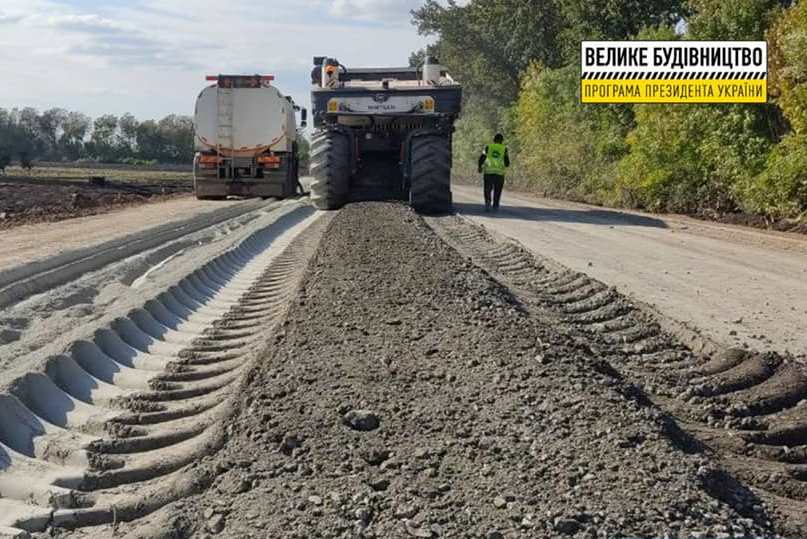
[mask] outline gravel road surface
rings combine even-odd
[[[215,476],[209,489],[117,530],[124,537],[484,537],[772,537],[776,534],[767,507],[679,430],[672,418],[648,400],[642,389],[627,380],[570,325],[552,323],[537,303],[535,311],[475,264],[474,259],[451,248],[411,210],[399,204],[353,204],[334,217],[283,324],[265,353],[244,376],[222,451],[199,465],[195,473]],[[458,227],[441,227],[461,239],[468,236]],[[76,536],[90,537],[106,529],[80,531]]]
[[[708,338],[722,344],[801,354],[807,353],[807,334],[804,330],[807,317],[807,237],[705,222],[678,216],[657,216],[608,210],[590,206],[540,198],[505,191],[502,208],[498,214],[486,214],[481,204],[481,188],[454,185],[456,210],[492,230],[519,241],[527,248],[577,271],[584,272],[653,307],[665,315],[699,330]]]
[[[715,305],[691,297],[686,317],[674,315],[700,280],[683,268],[699,268],[715,297],[719,273],[730,266],[748,277],[777,275],[806,255],[803,239],[681,219],[652,217],[528,199],[491,216],[465,200],[476,192],[459,187],[457,215],[422,217],[398,203],[361,203],[323,214],[295,200],[261,203],[240,213],[207,219],[204,206],[187,209],[196,232],[168,229],[165,244],[144,244],[68,282],[11,305],[0,320],[0,537],[26,537],[21,527],[39,538],[448,537],[508,538],[525,537],[797,538],[807,536],[807,366],[802,358],[771,351],[786,348],[782,340],[745,340],[731,349],[717,322],[700,326],[714,347],[704,353],[687,347],[664,316],[692,323]],[[680,257],[673,273],[649,270],[668,260],[665,249]],[[746,259],[751,251],[779,257],[779,266]],[[114,247],[134,234],[103,237],[97,245]],[[724,293],[723,302],[743,309],[750,300]],[[41,262],[41,249],[30,264],[0,271],[0,278]],[[769,304],[800,300],[769,290]],[[738,314],[729,327],[745,328],[749,314]],[[644,303],[654,303],[659,317],[649,315]],[[127,225],[142,232],[144,221]]]

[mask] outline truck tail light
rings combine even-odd
[[[219,155],[201,154],[199,159],[199,163],[201,167],[206,168],[214,168],[218,166],[219,162]]]
[[[262,165],[269,168],[279,168],[281,164],[281,158],[277,156],[259,156],[257,159],[258,164]]]

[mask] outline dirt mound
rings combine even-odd
[[[625,381],[576,334],[540,321],[490,276],[442,242],[422,220],[402,205],[358,204],[347,207],[333,220],[285,323],[266,355],[247,373],[223,451],[201,465],[218,475],[211,488],[201,495],[173,504],[147,519],[121,528],[132,536],[216,537],[616,537],[771,536],[765,512],[739,514],[757,503],[754,496],[692,445],[671,419],[651,404],[638,388]]]
[[[762,215],[738,212],[734,213],[722,213],[711,211],[702,211],[692,214],[692,217],[708,221],[712,221],[734,225],[738,225],[763,229],[802,234],[807,234],[807,224],[804,220],[792,219],[774,219],[766,217]]]
[[[129,184],[123,182],[97,183],[70,181],[7,179],[0,177],[0,229],[38,222],[53,222],[71,218],[103,213],[112,209],[154,201],[191,192],[192,186],[187,182],[162,182]]]

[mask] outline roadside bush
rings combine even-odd
[[[604,106],[588,106],[579,104],[579,67],[569,66],[559,69],[546,69],[534,64],[523,77],[521,92],[515,110],[515,131],[520,144],[519,167],[529,187],[538,189],[550,195],[568,197],[596,203],[607,203],[611,201],[617,163],[627,151],[624,137],[632,121],[632,110],[628,107]]]
[[[807,135],[791,134],[775,147],[768,160],[764,171],[744,185],[742,194],[745,208],[749,212],[759,213],[776,219],[797,217],[801,219],[807,218]]]
[[[154,166],[158,164],[157,160],[151,159],[129,158],[120,159],[120,163],[125,165],[140,166]]]
[[[769,90],[793,132],[784,137],[771,153],[762,172],[744,182],[741,188],[742,203],[746,211],[762,214],[774,219],[789,218],[807,219],[807,53],[807,3],[801,2],[789,8],[781,10],[766,35],[769,45]]]
[[[33,162],[27,152],[21,152],[19,159],[20,163],[20,167],[25,170],[30,170],[34,167]]]
[[[800,134],[807,134],[807,2],[802,1],[790,8],[782,11],[767,34],[769,50],[770,92],[774,96],[794,131]]]
[[[697,148],[691,133],[696,128],[689,121],[688,111],[683,108],[661,105],[642,105],[635,107],[637,127],[626,137],[631,153],[619,164],[619,178],[616,186],[620,205],[652,210],[669,209],[664,207],[668,200],[681,199],[692,186],[688,184],[697,177]],[[692,198],[696,200],[694,192]]]
[[[747,107],[730,105],[717,106],[695,105],[642,105],[636,107],[636,127],[627,138],[631,153],[619,165],[618,196],[622,204],[656,211],[699,212],[708,209],[720,212],[732,212],[739,208],[742,202],[738,192],[757,174],[763,170],[770,146],[769,140],[761,134],[764,130],[757,112]]]
[[[622,205],[652,210],[689,213],[706,211],[731,212],[744,208],[744,195],[746,188],[763,169],[774,138],[769,123],[769,107],[741,105],[636,105],[635,110],[636,126],[626,138],[631,152],[620,162],[615,198]],[[719,0],[690,0],[689,5],[696,13],[690,18],[688,37],[694,39],[758,39],[763,34],[769,12],[776,2],[772,0],[739,0],[735,3],[726,3]],[[671,39],[662,35],[665,29],[647,29],[642,39]]]

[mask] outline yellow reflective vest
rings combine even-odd
[[[505,156],[507,149],[505,145],[493,143],[488,145],[486,148],[486,158],[483,170],[485,174],[491,174],[504,176],[506,171]]]

